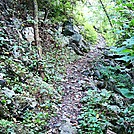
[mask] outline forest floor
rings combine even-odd
[[[77,133],[78,125],[78,120],[77,120],[81,110],[82,106],[82,105],[80,101],[86,94],[86,92],[87,88],[94,87],[95,87],[96,83],[93,79],[93,75],[89,77],[90,74],[89,69],[93,68],[95,67],[94,63],[100,59],[103,57],[104,50],[108,47],[104,46],[107,44],[102,36],[99,36],[99,40],[97,44],[91,47],[91,48],[90,52],[81,57],[80,59],[66,66],[66,74],[64,77],[64,82],[61,83],[61,87],[63,88],[64,96],[63,94],[61,105],[60,103],[58,111],[57,115],[59,115],[55,117],[50,120],[50,128],[51,128],[48,133],[52,133],[56,134],[60,133],[61,134],[75,134]],[[88,87],[85,86],[88,85]]]

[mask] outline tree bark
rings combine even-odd
[[[34,25],[34,31],[35,39],[35,43],[38,49],[38,59],[42,59],[42,48],[40,42],[39,34],[38,21],[38,5],[37,0],[33,0],[34,4],[34,22],[35,20]]]
[[[34,8],[34,22],[35,20],[34,25],[34,29],[35,43],[37,47],[38,51],[38,71],[42,78],[43,80],[45,77],[45,75],[43,70],[42,59],[42,49],[40,40],[39,35],[38,20],[38,5],[37,0],[33,0]]]

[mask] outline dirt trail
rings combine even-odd
[[[51,129],[48,133],[53,134],[76,134],[77,132],[76,127],[77,129],[78,121],[77,123],[77,118],[80,112],[80,110],[82,106],[80,102],[81,98],[85,95],[84,88],[86,84],[94,86],[92,85],[94,84],[92,78],[93,77],[89,77],[83,72],[92,66],[92,64],[95,60],[96,59],[102,55],[102,51],[100,50],[104,49],[105,45],[105,40],[100,36],[99,35],[99,40],[97,44],[91,48],[90,52],[77,61],[71,64],[67,65],[66,70],[66,75],[64,79],[65,80],[62,84],[61,82],[63,88],[64,94],[63,98],[62,99],[62,103],[59,107],[58,116],[52,119],[51,119],[50,123]],[[74,125],[74,129],[73,127]]]

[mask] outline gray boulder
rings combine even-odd
[[[72,23],[68,21],[69,22],[64,23],[63,25],[62,34],[65,36],[72,36],[75,32],[73,26],[73,24]]]
[[[72,21],[71,20],[67,20],[69,21],[64,22],[62,30],[63,35],[67,37],[69,40],[68,46],[73,48],[73,49],[76,53],[76,54],[80,55],[84,55],[84,53],[88,53],[88,52],[90,49],[90,45],[84,41],[83,37],[82,36],[79,32],[79,28],[77,26],[73,25]]]
[[[70,43],[75,43],[78,47],[79,45],[80,40],[81,42],[82,37],[79,33],[76,33],[72,35],[70,39]]]

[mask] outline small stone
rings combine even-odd
[[[77,132],[76,128],[74,126],[73,128],[70,122],[65,122],[67,123],[64,123],[60,126],[59,131],[60,129],[60,134],[76,134]]]
[[[11,98],[16,95],[14,91],[4,87],[2,91],[7,97]]]
[[[97,69],[94,73],[94,77],[95,76],[98,78],[102,77],[101,76],[99,71]]]
[[[0,79],[0,84],[2,87],[6,85],[6,80],[2,79]]]
[[[100,88],[105,88],[105,83],[102,81],[98,81],[97,83],[97,87]]]
[[[86,76],[90,76],[91,74],[90,70],[86,70],[81,73]]]

